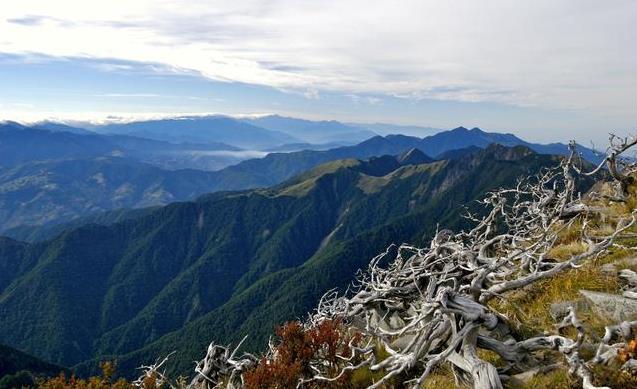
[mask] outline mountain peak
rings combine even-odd
[[[0,129],[7,129],[11,130],[20,129],[25,129],[26,127],[18,122],[12,121],[6,120],[8,121],[0,121]]]
[[[415,165],[432,162],[434,160],[428,156],[417,148],[411,148],[411,149],[397,157],[397,161],[402,165]]]

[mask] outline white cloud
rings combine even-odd
[[[22,0],[0,4],[0,53],[38,53],[62,57],[96,57],[157,63],[173,72],[196,71],[209,78],[267,85],[286,90],[295,90],[309,98],[316,98],[324,91],[478,102],[482,101],[583,111],[636,118],[633,103],[637,98],[637,51],[632,49],[637,31],[637,2],[630,0],[601,1],[591,0],[539,0],[528,2],[501,0],[474,1],[400,0],[370,1],[354,0],[202,1],[160,0],[118,0],[101,2],[64,0],[50,1]],[[126,71],[115,62],[108,71]]]

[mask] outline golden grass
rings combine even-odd
[[[577,380],[571,377],[566,369],[559,369],[543,374],[538,374],[526,383],[522,385],[512,384],[506,386],[507,388],[526,389],[537,389],[541,388],[562,389],[571,389],[576,387]]]
[[[549,279],[537,282],[529,287],[508,294],[501,300],[494,300],[491,305],[498,311],[506,315],[515,326],[520,335],[533,336],[546,331],[554,332],[555,321],[551,318],[549,309],[551,304],[560,302],[576,300],[580,298],[579,290],[583,289],[602,292],[615,293],[619,292],[619,281],[617,276],[603,273],[597,263],[588,263],[580,268],[568,270]],[[603,328],[603,324],[590,315],[583,315],[588,317],[582,317],[582,321],[588,321],[591,328]],[[565,253],[572,248],[564,248]]]
[[[586,251],[588,247],[587,245],[579,241],[574,241],[569,243],[555,246],[549,252],[547,257],[550,258],[560,260],[565,260],[582,253]]]
[[[445,364],[434,370],[425,381],[422,385],[420,389],[452,389],[456,388],[467,389],[471,388],[471,386],[463,383],[456,384],[456,382],[449,366],[450,365]]]

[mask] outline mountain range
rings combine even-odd
[[[326,121],[313,121],[280,116],[281,115],[268,115],[259,117],[242,119],[242,121],[263,128],[274,131],[280,131],[303,141],[309,144],[320,144],[328,142],[340,142],[354,144],[361,142],[377,134],[370,129],[362,126],[345,124],[334,120]]]
[[[120,208],[139,208],[153,206],[182,200],[193,199],[215,187],[210,184],[215,178],[214,172],[194,170],[166,170],[143,163],[116,157],[98,157],[100,158],[49,161],[25,163],[13,168],[0,169],[0,230],[27,225],[38,225],[55,224],[71,220],[78,217]]]
[[[143,138],[131,135],[143,127],[147,133],[157,127],[169,129],[173,123],[188,123],[184,120],[140,122],[111,127],[111,131],[127,133],[123,135],[104,135],[53,123],[41,123],[35,127],[26,127],[12,122],[0,127],[0,233],[18,238],[47,235],[41,232],[28,231],[29,227],[50,226],[97,213],[123,208],[136,208],[166,204],[175,201],[191,200],[205,193],[220,191],[248,189],[276,185],[295,175],[326,162],[347,158],[364,159],[385,154],[396,155],[414,148],[436,158],[444,157],[446,153],[469,147],[482,148],[494,143],[510,146],[523,145],[543,154],[565,154],[568,150],[564,144],[545,145],[528,143],[510,134],[488,133],[476,128],[469,130],[461,127],[423,138],[400,135],[374,136],[358,144],[327,149],[269,153],[265,157],[249,159],[212,172],[207,169],[246,158],[249,152],[224,143],[177,143]],[[330,122],[312,122],[273,116],[259,119],[252,119],[253,124],[267,119],[270,126],[286,122],[289,127],[298,122],[305,126],[298,132],[319,133],[323,128],[332,126],[332,131],[345,133],[356,128]],[[234,119],[213,117],[206,119],[208,124]],[[584,149],[584,157],[590,160],[597,158],[591,150]]]
[[[284,132],[255,126],[247,122],[224,116],[205,116],[203,117],[183,117],[171,119],[165,119],[133,122],[120,124],[110,124],[93,127],[93,131],[101,133],[127,135],[176,143],[198,143],[221,142],[245,149],[259,150],[277,146],[288,143],[295,143],[301,140]]]
[[[172,143],[127,135],[103,135],[55,123],[44,122],[34,126],[26,126],[12,122],[0,123],[0,168],[12,167],[24,163],[54,160],[92,158],[108,156],[117,156],[151,164],[171,170],[196,167],[201,170],[214,170],[256,155],[262,155],[265,153],[248,153],[240,148],[219,142],[212,142],[204,144],[190,143]]]
[[[131,375],[137,366],[176,350],[170,371],[186,374],[192,369],[192,361],[201,357],[210,339],[226,344],[251,334],[245,346],[253,351],[261,348],[275,324],[305,315],[328,288],[345,288],[358,268],[365,267],[368,260],[392,243],[424,243],[438,226],[464,227],[461,205],[469,205],[489,189],[512,184],[520,177],[556,163],[556,156],[538,154],[526,146],[506,147],[492,144],[484,149],[471,148],[465,152],[454,152],[454,159],[434,160],[415,147],[397,156],[337,159],[319,165],[316,153],[314,167],[270,188],[208,194],[193,202],[176,203],[112,223],[84,225],[70,228],[43,242],[27,243],[0,237],[0,342],[85,373],[95,370],[98,359],[115,355],[123,372]],[[408,137],[380,137],[366,141],[365,150],[381,153],[410,142]],[[294,171],[290,168],[281,170],[281,177]]]

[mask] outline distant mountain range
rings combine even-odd
[[[174,201],[192,200],[205,193],[220,191],[248,189],[276,185],[295,175],[326,162],[347,158],[362,159],[383,155],[397,155],[415,148],[434,158],[455,158],[453,151],[469,147],[484,148],[493,143],[509,146],[523,145],[543,154],[564,154],[569,151],[564,144],[541,145],[528,143],[510,134],[489,133],[476,129],[469,130],[461,127],[423,138],[400,135],[375,136],[356,145],[338,147],[325,150],[309,150],[271,153],[261,158],[252,158],[216,171],[201,171],[223,160],[228,163],[243,152],[244,158],[246,151],[223,143],[173,143],[127,135],[102,135],[80,130],[67,131],[67,126],[42,122],[41,127],[26,127],[13,122],[0,126],[0,233],[16,237],[43,235],[29,230],[25,226],[51,225],[66,222],[75,218],[119,208],[135,208],[167,204]],[[293,123],[293,119],[269,116],[271,124],[277,122]],[[591,150],[583,149],[584,157],[593,161],[596,157]],[[334,122],[319,122],[313,131]],[[196,165],[201,169],[187,169]]]
[[[27,127],[17,123],[7,122],[0,124],[0,167],[15,166],[19,164],[40,160],[66,159],[73,158],[88,158],[100,155],[109,155],[116,151],[115,145],[100,136],[92,134],[81,134],[46,130],[32,127]]]
[[[447,227],[463,227],[462,204],[469,204],[490,189],[513,184],[520,175],[527,175],[557,163],[555,156],[541,155],[523,146],[512,148],[494,145],[481,150],[458,153],[459,159],[435,161],[416,148],[396,156],[384,156],[364,160],[349,158],[324,163],[269,189],[212,193],[194,202],[176,203],[105,225],[89,224],[63,231],[53,239],[31,244],[0,237],[0,341],[48,360],[87,372],[94,370],[100,356],[117,356],[120,370],[131,375],[136,367],[174,350],[178,351],[168,369],[184,374],[192,370],[192,361],[200,357],[212,338],[221,343],[237,342],[244,334],[252,334],[246,345],[253,350],[262,347],[274,325],[306,314],[326,289],[347,286],[356,270],[391,243],[422,243],[430,237],[438,223]],[[383,147],[399,147],[393,142],[382,143],[379,138],[371,142],[379,152]]]
[[[245,149],[259,150],[282,145],[288,143],[298,143],[300,139],[283,132],[255,126],[240,120],[222,116],[206,116],[204,117],[184,117],[172,119],[166,119],[134,122],[121,124],[111,124],[94,127],[93,131],[101,133],[111,134],[128,135],[177,143],[198,143],[221,142]]]
[[[201,170],[215,170],[264,153],[247,153],[237,147],[218,142],[204,144],[184,143],[177,144],[127,135],[103,135],[55,123],[41,123],[35,126],[26,126],[11,122],[0,123],[0,168],[38,161],[90,158],[109,156],[118,156],[149,163],[172,170],[196,167]]]
[[[358,143],[376,135],[376,133],[365,127],[348,125],[337,121],[313,121],[280,116],[278,115],[261,116],[263,117],[242,119],[242,121],[270,130],[283,132],[298,139],[309,144],[319,144],[331,142],[338,142],[354,144]]]
[[[375,132],[380,135],[399,134],[418,137],[424,137],[433,135],[444,130],[444,129],[429,127],[406,125],[400,125],[385,123],[346,123],[350,126],[361,128],[365,128]]]

